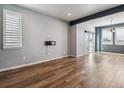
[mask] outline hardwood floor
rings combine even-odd
[[[0,87],[38,87],[49,88],[53,87],[58,88],[76,88],[74,87],[83,88],[88,87],[96,88],[100,88],[105,87],[103,88],[118,87],[124,87],[124,55],[115,55],[103,53],[98,54],[97,52],[96,54],[92,54],[77,58],[72,58],[70,57],[57,60],[55,60],[39,64],[21,68],[9,71],[1,72],[0,75]]]

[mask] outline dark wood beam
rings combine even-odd
[[[116,13],[124,11],[124,4],[113,8],[102,11],[92,15],[81,18],[70,22],[70,23],[68,24],[73,25],[83,22],[93,19],[95,19],[101,17],[102,17]]]

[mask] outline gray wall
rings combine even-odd
[[[74,26],[71,26],[70,31],[70,47],[71,45],[70,50],[70,56],[76,57],[77,55],[77,34],[76,25],[72,25]]]
[[[109,52],[120,53],[124,54],[124,46],[122,45],[103,45],[102,48],[104,49],[100,50],[104,52]]]
[[[18,7],[14,5],[0,5],[0,23],[1,25],[2,19],[2,9],[4,8],[6,9],[15,11],[23,13],[22,14],[22,26],[23,42],[23,46],[21,49],[3,50],[0,47],[0,69],[2,69],[6,68],[20,65],[34,62],[39,61],[55,58],[60,57],[67,56],[69,51],[68,48],[68,37],[69,33],[68,30],[69,28],[68,23],[62,21],[48,16],[42,14]],[[47,48],[44,45],[44,41],[46,41],[47,40],[55,40],[57,44],[56,46],[51,46]],[[0,39],[0,45],[2,41]],[[1,32],[2,32],[2,28],[1,28]],[[24,58],[25,56],[26,58],[26,59]],[[0,36],[1,34],[0,32]]]

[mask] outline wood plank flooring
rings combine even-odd
[[[124,55],[117,55],[102,53],[94,53],[96,54],[92,54],[77,58],[72,58],[70,57],[57,60],[55,60],[39,64],[21,68],[9,71],[1,72],[0,75],[0,87],[8,87],[8,88],[12,87],[25,88],[25,87],[32,88],[74,88],[111,88],[111,87],[118,88],[124,87]]]

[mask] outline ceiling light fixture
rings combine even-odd
[[[112,25],[112,20],[110,20],[111,24],[110,25],[111,27],[109,31],[114,32],[115,32],[115,28],[113,24]]]
[[[68,16],[71,16],[71,13],[67,13]]]

